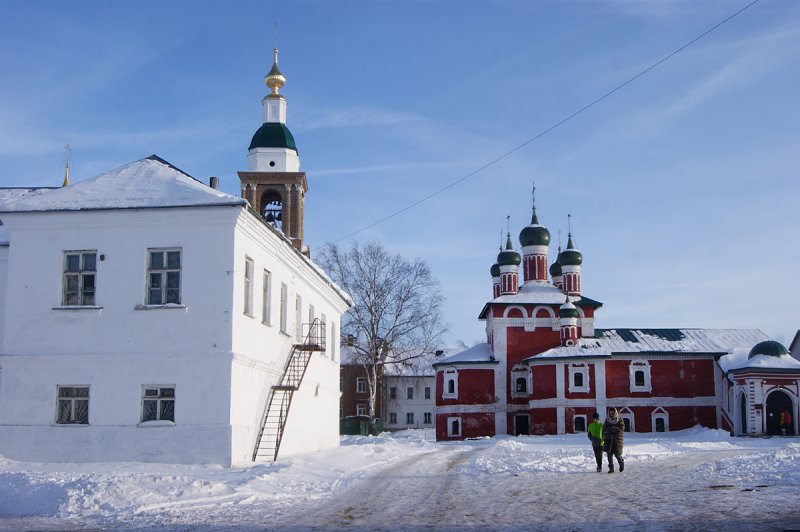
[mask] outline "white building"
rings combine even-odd
[[[256,147],[269,158],[254,162],[252,148],[248,175],[269,174],[273,188],[293,192],[294,224],[301,232],[286,236],[244,200],[204,185],[155,155],[60,189],[0,190],[0,453],[12,459],[43,461],[142,461],[235,464],[252,461],[260,440],[262,457],[284,456],[338,445],[338,326],[351,301],[302,251],[302,199],[307,187],[293,146]],[[285,99],[282,104],[279,124],[285,131]],[[271,420],[283,411],[280,431]],[[273,398],[269,421],[264,423],[268,401]],[[289,401],[288,418],[277,402]]]

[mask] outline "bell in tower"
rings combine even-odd
[[[285,83],[286,79],[278,68],[278,52],[277,47],[274,51],[274,62],[270,71],[265,77],[265,83],[271,91],[262,99],[263,111],[263,123],[253,136],[248,151],[248,170],[238,172],[242,189],[242,195],[250,204],[251,208],[262,216],[264,220],[287,236],[298,250],[306,252],[303,243],[303,218],[304,198],[308,188],[305,172],[300,172],[300,162],[294,137],[286,126],[286,100],[279,91]]]

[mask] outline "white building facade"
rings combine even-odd
[[[351,301],[297,246],[241,199],[202,184],[160,158],[151,156],[94,178],[56,190],[0,191],[0,453],[11,459],[42,461],[146,461],[176,463],[216,463],[228,466],[252,461],[273,386],[280,385],[291,357],[316,322],[316,348],[308,357],[300,385],[295,385],[280,442],[280,457],[338,446],[338,326]]]

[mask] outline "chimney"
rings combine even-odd
[[[209,178],[209,185],[212,189],[219,190],[219,178],[215,176],[213,176]]]

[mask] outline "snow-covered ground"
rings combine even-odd
[[[366,530],[396,530],[413,528],[526,530],[531,528],[560,530],[621,528],[633,530],[800,529],[800,438],[730,438],[725,432],[698,428],[665,434],[625,434],[625,473],[597,474],[586,435],[531,437],[502,437],[463,442],[436,443],[431,431],[411,431],[376,437],[345,437],[340,448],[240,469],[141,463],[49,464],[18,462],[0,458],[0,530],[120,529],[215,530],[229,528],[250,530],[359,528]]]

